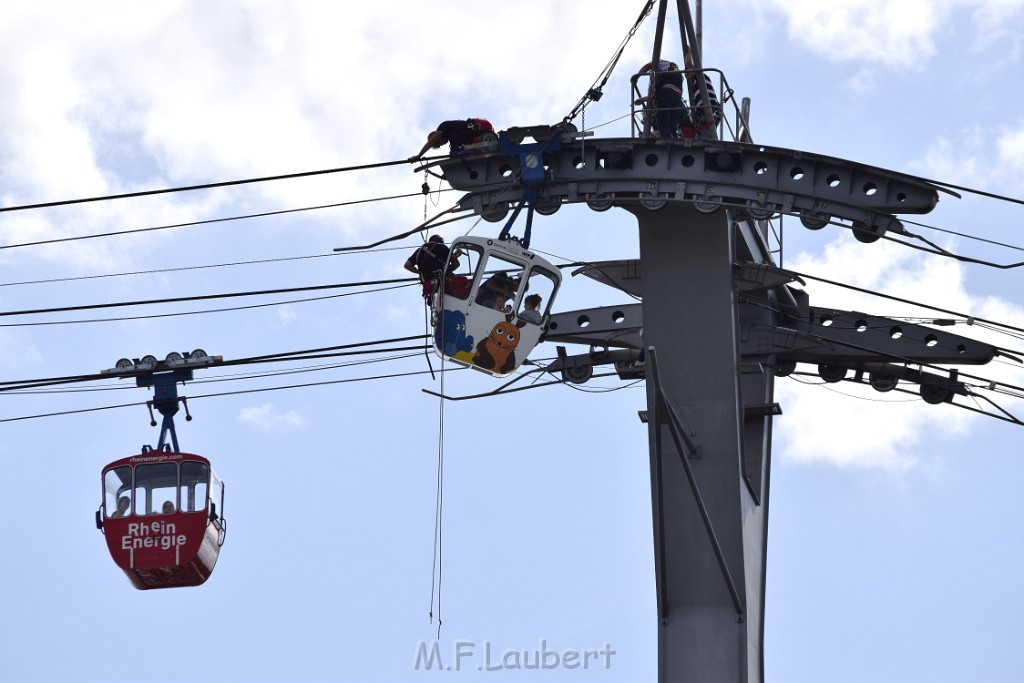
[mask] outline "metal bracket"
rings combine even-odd
[[[661,461],[661,426],[667,426],[683,467],[704,526],[738,617],[744,616],[745,608],[730,571],[699,488],[693,473],[689,458],[699,452],[699,445],[692,437],[694,433],[673,409],[661,384],[657,364],[657,357],[655,347],[651,346],[646,349],[647,362],[650,366],[650,376],[653,383],[655,402],[654,428],[657,436],[656,457]]]

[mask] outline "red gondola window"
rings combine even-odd
[[[208,494],[209,470],[208,466],[204,463],[192,461],[181,462],[180,475],[179,499],[182,512],[196,512],[204,510],[207,505]]]
[[[132,484],[132,470],[128,465],[107,470],[104,474],[104,508],[106,517],[125,517],[132,514],[131,502]]]
[[[135,514],[140,515],[154,515],[174,513],[177,509],[178,469],[175,463],[138,464],[135,475]]]

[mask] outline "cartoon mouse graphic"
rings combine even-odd
[[[505,321],[500,322],[493,327],[489,335],[477,345],[473,363],[481,368],[495,371],[502,374],[506,374],[516,367],[515,350],[519,343],[520,337],[520,329],[526,325],[525,321],[519,320],[516,324],[512,323],[513,314],[508,314]]]

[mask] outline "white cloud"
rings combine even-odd
[[[1024,171],[1024,125],[1016,130],[1005,131],[997,141],[1000,165],[1001,164],[1016,171]]]
[[[917,0],[835,0],[826,3],[814,0],[772,0],[772,4],[787,17],[788,36],[823,58],[835,62],[877,63],[889,66],[912,67],[932,56],[935,52],[934,33],[951,8],[948,2]]]
[[[876,399],[858,388],[848,389],[846,385],[805,386],[792,381],[784,380],[776,383],[776,399],[784,409],[783,417],[777,419],[775,433],[778,439],[775,451],[783,462],[826,463],[841,467],[876,468],[891,470],[904,470],[914,465],[919,458],[914,448],[921,442],[920,431],[926,421],[919,411],[909,410],[910,402],[921,403],[918,399]]]
[[[308,422],[305,417],[295,410],[282,412],[275,408],[273,404],[268,402],[258,406],[250,406],[243,409],[239,414],[238,419],[243,423],[263,432],[277,432],[299,430],[306,429]]]
[[[1013,64],[1019,62],[1021,58],[1022,36],[1022,26],[1024,26],[1024,0],[986,0],[978,3],[972,17],[977,29],[976,44],[975,49],[982,51],[987,49],[992,52],[995,59]]]
[[[398,321],[415,320],[424,317],[424,314],[419,310],[409,307],[401,307],[392,305],[388,305],[382,311],[383,317],[387,320],[400,320]]]
[[[45,368],[44,358],[38,347],[32,344],[30,335],[20,331],[6,331],[0,331],[0,373],[9,378],[25,378]],[[0,302],[5,301],[0,297]]]
[[[1024,119],[1015,126],[1004,125],[988,126],[981,123],[953,130],[949,134],[932,140],[926,147],[927,151],[924,157],[907,165],[906,171],[927,178],[973,188],[985,188],[990,191],[1018,196],[1024,193]]]
[[[284,327],[289,325],[296,320],[300,316],[295,311],[291,305],[282,305],[284,306],[277,307],[275,312],[280,326]]]
[[[981,80],[989,72],[1003,72],[1003,79],[1015,75],[1024,45],[1024,0],[832,0],[826,3],[815,0],[770,0],[770,7],[784,18],[788,38],[816,56],[837,64],[855,64],[859,70],[847,83],[855,93],[869,91],[881,76],[877,68],[921,70],[935,59],[951,65],[957,54],[940,54],[936,43],[952,34],[956,36],[959,52],[988,53],[988,62],[976,76]],[[743,9],[764,20],[763,8],[758,4]]]

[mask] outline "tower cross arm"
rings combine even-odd
[[[735,142],[694,139],[650,140],[636,138],[574,139],[566,133],[557,145],[536,144],[528,157],[501,149],[469,155],[456,155],[437,163],[453,188],[467,192],[458,205],[496,223],[528,192],[536,192],[536,208],[541,215],[555,212],[562,204],[584,202],[599,212],[614,206],[635,207],[658,210],[668,202],[689,202],[705,213],[727,206],[760,221],[778,214],[796,215],[807,228],[818,229],[832,222],[851,228],[861,241],[872,242],[888,232],[904,233],[896,214],[924,214],[936,207],[942,187],[916,177],[847,160],[796,150]],[[522,158],[530,158],[532,167],[524,168]],[[535,178],[540,166],[544,174],[542,182]],[[522,181],[525,174],[534,179],[528,184]]]
[[[992,345],[924,325],[853,311],[813,307],[778,306],[782,313],[776,325],[753,322],[761,319],[763,304],[748,302],[740,306],[741,328],[741,353],[752,356],[773,354],[777,359],[795,362],[842,365],[857,369],[865,363],[909,363],[983,365],[989,362],[998,354],[998,349]]]

